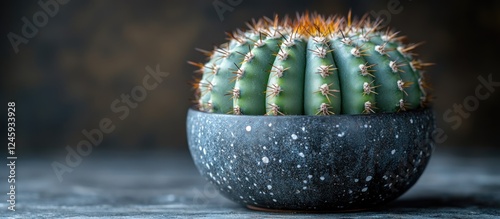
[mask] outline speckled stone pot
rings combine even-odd
[[[432,133],[434,129],[434,118],[430,109],[396,113],[385,113],[364,115],[310,116],[251,116],[212,114],[189,109],[187,120],[187,131],[189,147],[196,166],[204,177],[215,185],[225,197],[253,209],[337,211],[357,210],[377,207],[397,198],[410,188],[417,180],[425,169],[433,149]]]

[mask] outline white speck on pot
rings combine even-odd
[[[246,131],[249,132],[251,131],[252,127],[250,126],[246,126]]]
[[[339,133],[338,136],[339,137],[343,137],[345,134],[345,132],[341,132],[343,133]]]
[[[354,178],[354,182],[358,182],[360,180],[356,178],[355,180]]]
[[[392,155],[394,155],[396,151],[394,148],[391,152]]]
[[[296,134],[292,134],[291,136],[293,140],[297,140],[298,136]]]
[[[272,123],[269,123],[268,126],[271,127],[272,127]]]
[[[372,176],[367,176],[365,180],[368,182],[369,181],[372,179]]]
[[[305,156],[301,151],[299,154],[300,157],[305,157]]]
[[[312,175],[308,175],[308,177],[310,180],[313,176]]]
[[[267,189],[270,190],[272,189],[272,186],[271,185],[267,185]]]
[[[268,162],[269,164],[269,158],[265,156],[263,157],[262,158],[262,162],[267,164]]]
[[[320,179],[321,180],[323,181],[325,178],[324,176],[321,176]]]
[[[360,191],[365,192],[369,189],[366,187],[365,187]]]

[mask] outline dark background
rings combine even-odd
[[[106,150],[132,152],[140,150],[187,150],[185,135],[185,117],[187,109],[191,104],[192,92],[188,82],[192,79],[194,67],[186,64],[187,60],[202,61],[204,57],[195,48],[210,49],[215,45],[225,42],[225,32],[235,30],[251,19],[266,16],[293,14],[307,10],[314,11],[327,15],[338,14],[346,15],[350,8],[356,17],[368,13],[377,14],[388,9],[388,1],[334,1],[330,0],[298,1],[244,0],[231,11],[226,11],[221,21],[211,1],[192,0],[188,1],[72,1],[60,6],[56,15],[48,19],[47,25],[38,29],[38,33],[25,44],[21,44],[16,55],[6,35],[10,32],[20,35],[23,25],[22,16],[32,20],[34,14],[42,10],[36,1],[1,1],[2,19],[1,38],[1,121],[6,121],[6,103],[10,100],[16,100],[17,141],[18,153],[36,155],[40,154],[63,153],[67,145],[74,146],[85,137],[80,132],[97,128],[101,119],[110,118],[117,129],[106,135],[97,150]],[[427,42],[417,50],[423,60],[438,64],[427,71],[433,82],[433,93],[437,98],[434,104],[438,126],[445,131],[447,138],[441,146],[499,147],[500,127],[499,87],[470,114],[457,129],[452,129],[453,123],[443,121],[443,114],[455,104],[461,104],[467,97],[475,94],[475,88],[480,84],[477,77],[492,74],[493,81],[500,81],[499,67],[500,11],[500,2],[472,1],[458,1],[447,3],[433,1],[399,0],[401,12],[390,16],[390,25],[408,37],[411,42]],[[161,71],[171,73],[157,88],[148,92],[145,100],[139,103],[124,120],[120,120],[117,113],[111,111],[110,104],[122,94],[128,94],[136,86],[142,84],[142,80],[147,73],[144,67],[160,65]],[[5,122],[2,122],[1,133],[6,133]],[[226,0],[219,1],[228,4]]]

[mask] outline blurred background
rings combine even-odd
[[[74,146],[85,137],[81,131],[96,129],[102,119],[109,118],[115,128],[111,133],[103,135],[103,142],[95,149],[128,152],[151,150],[174,150],[187,151],[185,128],[186,111],[191,104],[192,92],[189,83],[193,76],[194,67],[187,64],[188,60],[203,61],[205,57],[194,48],[210,49],[215,45],[225,42],[225,33],[241,27],[250,19],[265,16],[293,14],[307,10],[329,15],[338,14],[346,15],[350,8],[357,17],[369,12],[373,16],[380,15],[394,28],[409,37],[410,42],[427,42],[417,50],[422,60],[438,64],[428,69],[436,98],[434,106],[437,121],[444,134],[440,146],[447,147],[467,146],[480,148],[500,146],[500,86],[493,87],[488,98],[474,102],[476,89],[481,84],[477,77],[482,76],[487,80],[490,73],[493,81],[500,82],[500,73],[497,60],[500,43],[500,1],[459,1],[447,3],[428,1],[394,0],[386,1],[336,1],[328,0],[302,1],[226,0],[205,1],[197,0],[171,1],[60,1],[57,7],[49,6],[53,13],[48,15],[46,23],[40,12],[44,10],[38,1],[9,1],[2,1],[1,56],[1,106],[2,133],[6,133],[6,102],[16,100],[17,149],[19,154],[32,155],[63,153],[66,146]],[[157,87],[148,91],[142,100],[124,116],[124,112],[115,113],[110,106],[123,95],[129,95],[134,88],[142,85],[147,66],[170,74]],[[466,115],[459,116],[453,110],[454,104],[464,104],[464,101],[477,106]],[[25,24],[24,17],[31,21],[36,17],[36,33],[22,29]],[[444,117],[451,109],[454,122],[446,121]],[[457,125],[457,118],[461,118],[461,124]],[[18,45],[10,43],[15,38]],[[223,11],[219,14],[215,6]],[[39,2],[58,2],[48,0]]]

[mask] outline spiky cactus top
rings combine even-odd
[[[409,52],[419,44],[404,44],[404,38],[389,30],[383,31],[378,28],[378,22],[373,22],[366,16],[358,20],[351,21],[351,17],[325,17],[315,14],[306,14],[293,19],[286,17],[280,21],[276,15],[275,20],[263,18],[248,25],[249,31],[238,30],[229,35],[230,41],[216,48],[211,52],[204,52],[210,57],[207,63],[191,63],[199,66],[202,77],[195,82],[196,94],[196,101],[200,110],[209,112],[254,115],[315,115],[354,114],[384,112],[397,112],[424,107],[428,99],[425,83],[423,79],[422,70],[427,64],[414,59],[415,55]]]

